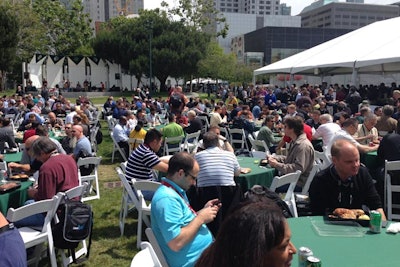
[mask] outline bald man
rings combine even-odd
[[[332,165],[318,173],[313,180],[310,187],[309,194],[311,202],[311,209],[314,215],[323,215],[327,209],[332,211],[336,208],[341,208],[360,209],[362,205],[366,205],[372,210],[376,210],[381,213],[383,220],[387,220],[383,210],[383,206],[372,179],[366,167],[360,166],[360,156],[358,148],[351,141],[344,139],[339,139],[333,143],[331,150],[332,160]]]
[[[91,144],[88,138],[84,135],[83,131],[83,127],[80,125],[74,125],[73,124],[71,133],[72,131],[73,136],[75,136],[77,141],[72,155],[75,160],[76,160],[80,157],[92,156],[92,151]]]

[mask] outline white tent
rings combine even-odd
[[[304,51],[279,61],[255,70],[253,75],[282,73],[324,76],[339,74],[353,74],[353,82],[358,74],[368,74],[372,73],[376,74],[395,73],[400,73],[400,30],[400,17],[376,22],[341,36]]]
[[[63,82],[63,71],[64,57],[54,56],[49,56],[46,66],[47,71],[46,72],[46,77],[48,84],[49,87],[51,88],[55,87],[55,85],[64,83]]]

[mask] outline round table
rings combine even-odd
[[[260,159],[252,157],[237,157],[239,164],[241,168],[249,168],[252,170],[248,173],[242,174],[234,180],[241,185],[243,192],[245,192],[249,189],[254,185],[262,185],[266,187],[270,186],[275,175],[277,171],[273,168],[267,167],[260,167],[259,165]]]
[[[12,191],[1,194],[0,195],[0,211],[6,216],[7,212],[10,207],[17,208],[22,206],[28,198],[27,191],[29,187],[33,184],[32,182],[28,180],[28,181],[21,182],[21,187],[16,189]]]
[[[398,245],[400,241],[400,235],[386,234],[384,227],[379,235],[368,232],[368,227],[360,227],[355,230],[352,226],[340,225],[335,225],[338,227],[343,227],[343,233],[346,231],[348,235],[340,236],[342,232],[336,231],[332,234],[323,236],[318,233],[314,225],[319,225],[324,224],[323,217],[319,216],[309,217],[290,218],[288,221],[292,234],[292,242],[297,249],[303,246],[310,248],[316,257],[320,258],[322,266],[334,266],[349,267],[358,266],[371,267],[398,266],[400,258],[398,253]],[[298,266],[298,255],[293,256],[292,266]],[[362,234],[357,234],[358,230]]]

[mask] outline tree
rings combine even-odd
[[[7,4],[2,4],[0,7],[0,62],[0,89],[3,90],[5,89],[6,77],[7,72],[12,71],[11,67],[15,59],[17,43],[18,43],[18,33],[19,27],[17,19],[15,15]]]
[[[208,77],[217,79],[230,80],[233,78],[234,69],[236,64],[236,57],[232,54],[224,54],[223,49],[216,42],[212,41],[208,45],[206,52],[206,57],[198,62],[199,70],[198,75],[205,78]]]
[[[152,71],[155,78],[156,76],[164,88],[168,76],[180,77],[187,76],[197,71],[197,62],[204,56],[206,45],[209,39],[207,34],[197,31],[193,27],[185,26],[182,22],[169,20],[165,13],[158,9],[150,11],[143,10],[138,18],[127,19],[119,18],[111,20],[101,31],[96,37],[93,43],[93,47],[97,55],[105,58],[120,64],[125,71],[135,76],[139,81],[143,75],[149,74],[149,68],[150,36],[152,44]]]
[[[181,22],[188,26],[194,27],[198,30],[201,30],[213,35],[218,36],[226,37],[229,28],[226,22],[226,18],[214,7],[214,0],[179,0],[177,6],[169,9],[169,5],[164,0],[161,5],[166,8],[171,17],[177,16],[180,18]]]
[[[81,47],[89,46],[90,42],[89,41],[92,36],[92,31],[90,27],[90,19],[88,14],[83,12],[83,8],[82,1],[78,0],[72,0],[70,3],[70,7],[66,8],[60,1],[36,0],[33,3],[33,11],[40,19],[39,26],[46,30],[45,38],[44,42],[46,47],[46,51],[41,51],[41,53],[57,55],[71,55],[78,54],[77,51],[88,51],[89,54],[91,50],[84,49]]]

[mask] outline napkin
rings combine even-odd
[[[388,227],[386,231],[389,233],[396,233],[400,232],[400,223],[391,223],[389,227]]]

